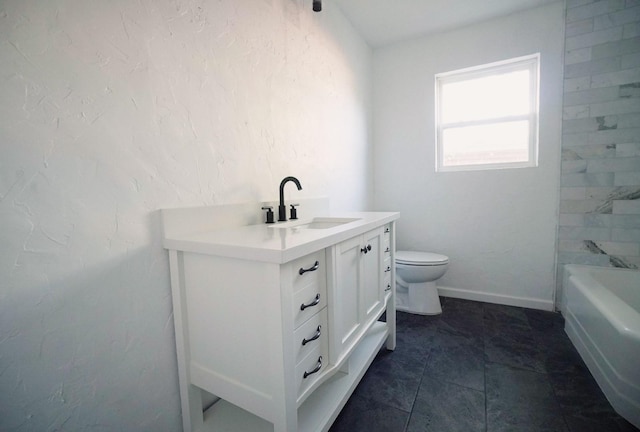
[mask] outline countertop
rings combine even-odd
[[[189,233],[164,238],[163,246],[167,249],[273,263],[282,264],[364,233],[377,227],[398,219],[400,215],[398,212],[351,212],[327,215],[330,218],[353,218],[357,220],[333,227],[322,229],[306,229],[299,226],[309,223],[312,219],[303,219],[272,224],[262,224]]]

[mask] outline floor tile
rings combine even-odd
[[[548,373],[564,376],[569,374],[590,375],[590,372],[577,351],[573,346],[566,335],[563,337],[555,337],[546,339],[545,343],[541,343],[539,346],[544,355],[545,361],[545,367]]]
[[[409,412],[397,409],[377,401],[362,397],[358,395],[353,395],[349,400],[329,431],[332,432],[400,432],[404,431],[409,417]]]
[[[482,340],[472,337],[467,337],[438,332],[435,337],[433,346],[424,372],[425,376],[471,388],[484,392],[484,346]]]
[[[618,425],[619,431],[622,432],[637,432],[640,430],[634,426],[626,420],[621,417],[615,420]]]
[[[635,428],[623,419],[618,417],[614,418],[601,419],[597,420],[581,418],[582,417],[565,416],[566,421],[570,432],[623,432],[630,431],[628,432],[638,431]]]
[[[487,432],[506,431],[560,431],[564,432],[568,430],[560,409],[555,398],[551,384],[546,374],[514,368],[509,366],[486,363]]]
[[[408,364],[400,362],[394,360],[395,353],[384,352],[378,356],[365,375],[356,389],[354,393],[364,398],[376,401],[401,410],[410,411],[412,407],[421,381],[424,368],[424,363],[420,364]]]
[[[640,432],[617,414],[608,402],[564,331],[564,318],[556,313],[442,297],[443,313],[434,317],[397,312],[397,346],[395,351],[381,350],[330,431],[369,432],[441,431],[534,432],[554,431],[565,432]]]
[[[423,315],[413,314],[405,312],[397,311],[396,316],[396,322],[400,330],[417,329],[422,330],[437,326],[437,322],[441,317],[443,315]]]
[[[531,330],[530,327],[516,324],[506,324],[498,322],[485,322],[485,354],[487,362],[497,363],[530,370],[538,372],[546,372],[545,363],[545,356]]]
[[[485,303],[448,297],[440,297],[442,309],[448,313],[458,310],[459,311],[463,311],[468,314],[474,315],[478,315],[482,316],[484,313],[484,309]]]
[[[527,318],[528,323],[533,330],[543,332],[548,335],[551,334],[564,334],[564,320],[561,314],[557,312],[553,312],[531,309],[524,309],[524,312]]]
[[[486,303],[484,306],[484,319],[491,322],[495,322],[510,325],[514,325],[529,326],[529,322],[526,314],[523,308]]]
[[[438,329],[442,332],[454,335],[465,336],[472,336],[481,338],[484,330],[483,313],[482,303],[477,302],[463,301],[456,299],[450,299],[443,304],[443,311],[438,322]]]
[[[476,431],[480,432],[485,430],[485,421],[484,416],[485,408],[484,393],[482,392],[433,379],[424,377],[409,421],[407,432],[438,432],[442,431],[455,432],[472,432]]]
[[[569,373],[561,372],[554,372],[549,374],[550,380],[558,403],[565,415],[586,420],[597,421],[617,418],[618,416],[606,398],[593,377],[586,370],[583,372],[573,372]]]
[[[397,340],[394,358],[398,361],[421,361],[423,367],[433,344],[433,339],[437,330],[437,326],[432,318],[416,315],[412,315],[404,313],[398,313],[396,338]]]

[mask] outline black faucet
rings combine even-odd
[[[278,221],[287,221],[286,214],[286,208],[284,202],[284,187],[287,182],[291,181],[296,184],[298,190],[301,190],[302,188],[299,180],[292,176],[288,176],[283,179],[280,185],[279,192],[279,201],[280,199],[278,211],[279,215]]]

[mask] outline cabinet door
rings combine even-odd
[[[362,312],[360,290],[360,276],[362,236],[345,241],[335,246],[335,277],[336,275],[333,306],[334,310],[333,337],[336,346],[336,353],[339,359],[345,351],[358,335],[362,324]]]
[[[364,321],[367,322],[381,311],[384,307],[384,290],[381,285],[383,279],[382,274],[385,256],[384,247],[384,234],[383,227],[375,230],[365,233],[363,237],[363,247],[367,251],[361,256],[362,262],[361,293]]]

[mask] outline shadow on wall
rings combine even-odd
[[[52,282],[47,285],[15,288],[4,298],[0,319],[0,430],[84,430],[98,425],[105,430],[162,431],[180,430],[180,417],[172,307],[169,283],[168,255],[161,245],[160,212],[149,213],[148,221],[151,243],[108,261]]]

